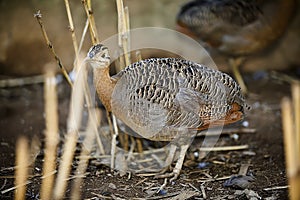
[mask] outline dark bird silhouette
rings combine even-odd
[[[296,5],[295,0],[194,0],[183,5],[177,16],[178,30],[204,42],[208,44],[219,51],[232,58],[229,63],[233,68],[234,75],[241,86],[243,93],[247,91],[246,87],[238,69],[242,62],[244,56],[260,52],[269,46],[283,34],[293,15]]]

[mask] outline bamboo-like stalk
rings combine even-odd
[[[42,21],[42,15],[40,11],[37,11],[37,12],[34,16],[37,20],[39,24],[44,38],[46,42],[47,46],[51,52],[55,59],[64,76],[71,87],[73,87],[72,81],[71,80],[65,68],[60,59],[57,55],[52,44],[49,39],[46,31]]]
[[[21,137],[17,140],[16,147],[16,159],[15,178],[15,188],[16,186],[15,193],[15,199],[17,200],[21,200],[25,199],[26,188],[28,173],[28,167],[29,153],[28,148],[29,150],[27,138],[23,137]]]
[[[295,138],[297,142],[297,154],[296,156],[298,160],[299,170],[300,168],[300,83],[299,81],[296,81],[292,82],[292,93],[294,112],[295,121],[294,122],[295,126],[295,130],[296,138]]]
[[[123,32],[124,30],[122,37],[123,48],[124,54],[126,67],[127,66],[131,64],[130,52],[130,31],[129,33],[130,28],[129,11],[128,7],[126,6],[124,9],[124,19],[122,19],[126,22],[124,24],[125,26]]]
[[[90,113],[89,120],[89,121],[86,132],[86,136],[83,142],[82,149],[80,156],[80,158],[77,169],[76,168],[75,175],[76,177],[73,183],[71,194],[71,199],[81,199],[80,197],[81,191],[80,187],[83,181],[83,178],[87,168],[89,159],[90,159],[90,154],[97,134],[98,134],[97,130],[97,126],[100,122],[100,114],[96,109],[92,109],[88,112]]]
[[[75,54],[74,71],[77,73],[79,69],[79,62],[78,64],[79,56],[78,45],[76,35],[73,21],[70,7],[69,0],[65,0],[66,11],[67,13],[69,24],[69,29],[71,32],[71,34],[73,45],[74,50]]]
[[[118,19],[118,42],[120,49],[123,53],[124,56],[120,56],[119,61],[119,66],[117,66],[117,71],[119,71],[123,69],[131,64],[131,61],[129,51],[130,49],[129,44],[130,38],[129,31],[130,27],[129,20],[129,12],[128,7],[123,8],[125,7],[124,6],[123,0],[116,0]],[[129,138],[128,134],[122,134],[120,135],[119,136],[121,145],[123,146],[124,150],[128,151],[129,147]]]
[[[83,5],[89,22],[89,27],[92,43],[94,45],[98,43],[99,43],[99,39],[94,18],[90,0],[82,0]]]
[[[118,43],[121,50],[122,48],[122,50],[124,54],[125,66],[120,66],[120,69],[122,69],[127,66],[130,65],[131,61],[129,52],[130,48],[130,37],[129,33],[130,27],[129,16],[129,12],[128,7],[126,7],[124,8],[123,0],[116,0],[118,17]]]
[[[65,138],[65,143],[63,149],[63,154],[60,160],[60,162],[57,177],[55,184],[54,191],[53,195],[54,199],[62,199],[65,193],[67,182],[70,172],[73,159],[77,141],[78,135],[78,128],[80,126],[82,119],[82,115],[84,103],[84,89],[83,85],[85,80],[82,76],[77,76],[74,85],[70,102],[70,107],[68,116],[67,129],[68,132]],[[78,74],[84,74],[83,72]]]
[[[282,115],[282,119],[284,138],[284,143],[286,158],[286,165],[287,175],[289,182],[290,187],[289,189],[290,195],[290,199],[293,200],[299,200],[300,198],[299,185],[300,187],[299,174],[298,165],[296,155],[297,155],[296,151],[297,151],[296,145],[295,136],[293,128],[293,122],[292,104],[290,99],[286,97],[282,99],[281,105]]]
[[[45,154],[43,166],[43,176],[41,188],[41,199],[51,199],[54,180],[54,176],[53,172],[55,171],[56,167],[56,154],[57,146],[59,141],[58,128],[57,96],[56,87],[56,83],[54,71],[50,71],[48,70],[45,75],[44,95],[45,107],[46,120],[45,145]]]
[[[66,190],[67,182],[70,172],[71,166],[73,159],[78,136],[78,128],[80,126],[82,119],[82,115],[84,103],[84,82],[86,81],[85,76],[77,76],[74,84],[76,89],[72,89],[72,94],[70,102],[70,108],[68,117],[67,128],[68,132],[65,138],[66,143],[64,145],[63,150],[63,154],[61,158],[56,181],[54,189],[54,199],[62,199]],[[80,72],[81,75],[85,75],[85,69],[84,72]]]
[[[63,153],[59,167],[58,172],[58,173],[53,192],[53,199],[62,199],[64,195],[66,189],[68,176],[69,176],[75,149],[77,140],[77,132],[75,131],[71,131],[73,132],[69,132],[65,138],[66,143],[64,144]]]

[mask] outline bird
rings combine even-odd
[[[247,93],[247,88],[239,71],[239,68],[247,56],[257,54],[271,46],[282,36],[291,20],[295,10],[296,0],[193,0],[183,5],[177,15],[177,30],[205,43],[225,55],[229,57],[229,64],[232,68],[233,73],[245,94]]]
[[[98,96],[107,111],[112,113],[120,120],[138,134],[144,138],[155,141],[174,141],[165,162],[165,169],[172,165],[177,146],[180,148],[180,153],[173,171],[169,173],[161,173],[158,178],[169,178],[173,180],[177,179],[182,167],[186,152],[191,143],[192,138],[196,135],[198,131],[204,130],[210,127],[220,126],[233,123],[244,119],[244,111],[247,106],[240,87],[232,77],[225,73],[205,66],[197,63],[179,58],[150,58],[133,63],[126,67],[115,75],[110,76],[109,71],[111,61],[108,48],[100,43],[92,46],[87,54],[86,61],[93,70],[93,82]]]

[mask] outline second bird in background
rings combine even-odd
[[[282,36],[291,20],[296,6],[296,0],[194,0],[183,5],[177,17],[178,30],[198,40],[201,40],[229,57],[229,63],[232,68],[235,77],[239,83],[244,93],[247,93],[247,88],[238,69],[244,59],[245,56],[256,54],[267,48]]]

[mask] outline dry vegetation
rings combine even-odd
[[[35,174],[33,168],[37,155],[40,150],[35,148],[37,143],[34,138],[29,142],[27,138],[21,137],[16,144],[16,165],[14,169],[15,186],[7,188],[5,184],[1,188],[2,195],[15,190],[15,199],[25,199],[26,187],[33,182],[35,177],[39,179],[37,188],[41,187],[39,199],[61,199],[66,198],[79,199],[83,197],[91,199],[126,199],[130,198],[141,199],[191,199],[236,199],[240,197],[258,199],[262,197],[255,191],[256,187],[250,187],[251,182],[256,181],[250,170],[255,168],[248,157],[257,156],[250,144],[244,144],[236,141],[239,135],[250,134],[246,138],[256,134],[254,128],[230,128],[224,131],[225,138],[217,144],[221,146],[206,149],[202,147],[200,153],[198,145],[193,146],[185,167],[189,170],[184,170],[183,174],[176,183],[170,183],[166,180],[156,180],[151,177],[157,173],[157,166],[162,160],[166,154],[166,148],[156,148],[151,142],[129,137],[119,128],[116,119],[95,106],[87,81],[88,70],[81,64],[82,60],[79,56],[87,28],[84,29],[81,41],[76,41],[75,29],[70,8],[69,1],[65,0],[66,10],[75,54],[74,63],[74,70],[76,74],[76,82],[72,82],[58,55],[54,52],[54,47],[47,35],[46,30],[42,22],[42,13],[38,12],[35,16],[41,28],[46,43],[69,85],[73,88],[69,106],[67,132],[61,139],[59,135],[57,89],[55,75],[51,68],[46,72],[43,79],[38,75],[28,83],[25,78],[21,84],[19,80],[1,82],[1,87],[5,87],[23,84],[32,84],[44,82],[45,121],[46,127],[44,138],[43,161],[40,174]],[[292,101],[286,97],[282,101],[282,119],[283,123],[287,173],[289,180],[290,196],[292,200],[300,199],[299,192],[296,188],[300,188],[300,104],[300,91],[299,82],[292,82]],[[119,43],[120,50],[125,54],[118,61],[116,70],[120,70],[131,63],[128,29],[130,31],[129,14],[130,8],[124,6],[122,0],[117,0]],[[82,0],[83,6],[87,16],[87,23],[92,45],[100,42],[93,13],[91,0]],[[239,189],[230,194],[226,189],[217,187],[211,183],[223,181],[230,187]],[[281,183],[277,186],[264,187],[264,191],[284,190],[289,186]],[[99,175],[103,185],[94,185],[88,182],[84,188],[84,181],[93,182]],[[102,190],[105,179],[109,183],[107,192],[98,193],[96,189]],[[242,163],[235,165],[239,157],[247,157],[248,163]],[[142,59],[141,52],[136,52],[136,60]],[[107,121],[107,126],[99,127],[102,121]],[[85,127],[81,128],[82,120],[87,121]],[[209,157],[205,157],[205,151],[212,152]],[[84,119],[83,112],[87,112],[87,117]],[[205,133],[213,136],[214,131]],[[58,155],[58,148],[62,153]],[[213,165],[210,169],[207,165]],[[138,176],[131,174],[135,172]],[[103,165],[108,165],[110,169]],[[85,191],[81,191],[83,187]]]

